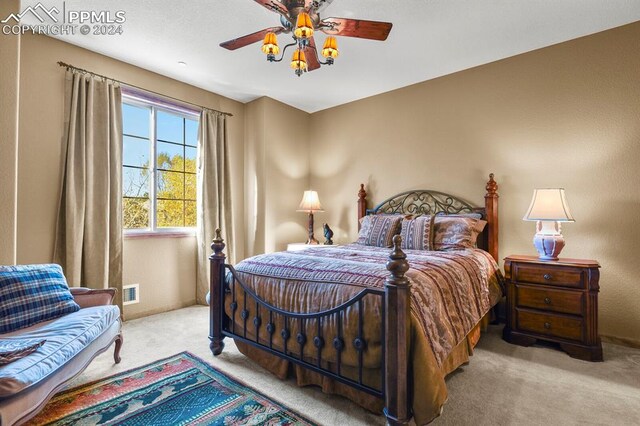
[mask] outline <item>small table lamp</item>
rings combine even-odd
[[[320,203],[318,195],[316,191],[308,190],[304,192],[303,197],[297,211],[302,212],[308,212],[309,217],[308,222],[308,239],[306,244],[319,244],[318,240],[314,239],[314,221],[313,212],[323,212],[322,207]]]
[[[532,201],[526,214],[522,219],[528,221],[536,221],[536,233],[533,239],[534,244],[539,254],[540,260],[558,260],[558,256],[565,245],[565,241],[561,233],[561,227],[560,222],[573,222],[575,221],[570,212],[563,188],[547,188],[545,189],[534,189]]]

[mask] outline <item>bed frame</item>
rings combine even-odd
[[[400,235],[394,237],[394,246],[386,266],[390,273],[383,288],[365,288],[345,302],[328,310],[312,313],[297,313],[285,311],[262,300],[239,277],[233,266],[225,263],[224,244],[219,228],[211,245],[214,253],[209,257],[211,269],[210,288],[210,349],[214,355],[219,355],[224,347],[223,338],[228,337],[241,341],[357,389],[383,399],[385,403],[384,413],[388,425],[406,425],[412,417],[412,404],[410,380],[410,300],[411,282],[404,276],[409,268],[405,253],[400,249]],[[488,222],[477,244],[498,260],[498,186],[491,173],[486,185],[485,206],[478,208],[457,197],[437,191],[419,190],[403,192],[385,200],[372,209],[367,209],[366,192],[362,183],[358,194],[358,220],[368,214],[390,213],[403,214],[454,214],[477,213]],[[368,297],[380,297],[382,309],[382,367],[384,374],[379,388],[363,383],[363,355],[367,348],[367,337],[363,335],[363,300]],[[342,334],[341,319],[346,310],[358,306],[358,334],[352,342],[344,342]],[[341,353],[349,343],[358,353],[357,379],[341,373]],[[321,325],[332,316],[337,316],[337,335],[327,337]],[[323,351],[335,351],[336,361],[333,365],[323,361]],[[307,336],[305,322],[313,320],[318,324],[313,336]],[[314,345],[317,355],[312,359],[304,355],[305,345]],[[281,335],[284,347],[280,349],[273,344],[273,335],[277,332]],[[231,294],[232,300],[229,306],[232,318],[225,313],[225,294]],[[260,338],[261,326],[267,332],[268,339]],[[243,291],[243,298],[237,297],[236,285]],[[291,331],[295,323],[298,332],[294,337]],[[248,307],[256,308],[251,319]],[[236,324],[237,318],[242,321],[241,327]]]

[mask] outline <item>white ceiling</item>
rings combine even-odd
[[[279,24],[278,16],[251,0],[55,0],[40,0],[46,6],[69,10],[122,10],[126,12],[126,21],[122,27],[125,34],[118,36],[76,35],[57,37],[65,41],[237,100],[246,102],[262,96],[268,96],[308,112],[313,112],[568,40],[640,20],[640,0],[336,0],[323,11],[322,17],[344,17],[386,21],[394,24],[387,42],[381,42],[343,37],[339,38],[340,55],[332,67],[326,66],[297,78],[286,60],[275,64],[267,63],[258,43],[231,52],[218,46],[221,42]],[[38,0],[22,0],[23,7],[37,4]],[[282,46],[289,41],[287,34],[278,37]],[[23,22],[35,24],[36,20],[25,17]],[[322,33],[316,41],[320,45],[325,38]],[[179,67],[178,61],[186,62],[188,67]]]

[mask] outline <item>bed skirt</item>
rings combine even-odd
[[[463,364],[468,363],[471,355],[480,338],[481,331],[486,331],[492,310],[467,334],[467,335],[451,352],[442,364],[438,366],[432,351],[428,346],[427,340],[415,335],[416,323],[412,327],[413,332],[412,341],[413,395],[420,395],[419,399],[414,397],[413,408],[415,423],[421,425],[429,423],[439,416],[448,396],[445,381],[445,377]],[[236,340],[235,344],[242,353],[256,363],[282,379],[294,376],[298,386],[315,385],[321,387],[324,393],[340,395],[349,399],[366,409],[375,413],[381,414],[384,407],[384,401],[371,395],[348,386],[315,372],[309,370],[252,346]],[[373,381],[382,375],[379,369],[364,369],[363,375]]]

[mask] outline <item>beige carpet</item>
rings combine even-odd
[[[508,344],[500,339],[501,326],[493,326],[481,340],[470,363],[448,377],[449,399],[441,416],[433,425],[531,425],[535,424],[574,425],[581,424],[640,425],[640,351],[607,343],[604,348],[605,363],[592,363],[576,360],[559,351],[544,347],[524,348]],[[122,353],[122,362],[118,365],[113,364],[112,350],[97,358],[73,384],[96,379],[145,364],[154,360],[187,350],[275,399],[284,403],[323,425],[384,425],[384,418],[370,413],[342,398],[325,395],[317,388],[298,388],[291,380],[282,382],[245,358],[227,338],[224,354],[214,358],[208,349],[208,309],[204,307],[191,307],[127,322],[124,327],[125,338]]]

